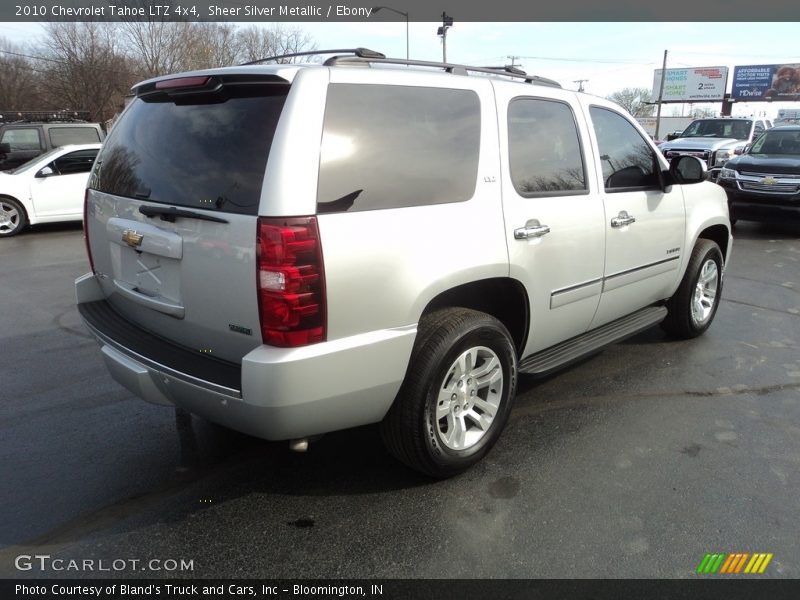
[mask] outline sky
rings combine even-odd
[[[519,57],[514,62],[529,73],[554,79],[567,89],[577,89],[576,80],[583,79],[585,92],[605,96],[626,87],[652,88],[654,70],[662,67],[664,49],[668,51],[667,68],[721,66],[729,67],[729,92],[735,65],[800,63],[796,23],[501,23],[458,22],[457,11],[452,11],[456,21],[447,36],[447,62],[491,66],[511,64],[511,56]],[[323,23],[296,23],[313,37],[319,48],[367,47],[393,57],[406,57],[406,22]],[[436,35],[438,23],[412,23],[408,26],[411,59],[441,61],[442,57],[441,38]],[[733,110],[733,116],[763,115],[774,118],[779,108],[800,108],[799,103],[736,103]],[[17,24],[0,22],[0,35],[17,43],[25,43],[41,34],[41,26],[31,23]],[[661,114],[668,115],[687,107],[666,104]],[[718,109],[719,103],[695,106]]]

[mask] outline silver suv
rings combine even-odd
[[[498,439],[508,417],[520,373],[541,375],[660,322],[666,330],[686,339],[705,332],[717,311],[731,238],[725,192],[706,181],[705,164],[690,155],[668,164],[638,124],[621,108],[603,99],[564,90],[554,82],[518,72],[393,59],[360,48],[315,65],[249,65],[161,77],[136,85],[135,97],[108,137],[90,178],[84,223],[92,272],[76,280],[79,313],[99,341],[107,367],[118,382],[147,401],[178,406],[231,428],[303,449],[317,434],[379,422],[387,448],[404,463],[434,477],[452,476],[478,461]]]

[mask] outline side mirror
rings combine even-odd
[[[666,137],[666,141],[671,141],[680,137],[682,133],[683,132],[677,131],[676,131],[669,133]]]
[[[40,178],[48,177],[54,175],[55,173],[51,167],[47,166],[45,166],[36,173],[35,177]]]
[[[737,148],[734,153],[738,155],[745,154],[749,153],[749,152],[751,148],[752,144],[747,144],[740,150]]]
[[[11,152],[10,145],[9,143],[3,143],[1,144],[0,145],[0,154],[7,154]]]
[[[699,183],[708,179],[708,173],[706,163],[702,160],[694,156],[686,155],[681,155],[676,157],[671,161],[669,171],[672,180],[679,184],[690,184]]]

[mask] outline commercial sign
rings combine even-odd
[[[695,68],[667,69],[664,84],[662,102],[697,102],[723,100],[727,83],[728,67],[700,67]],[[662,69],[657,69],[654,73],[654,79],[652,97],[654,101],[659,98],[662,76]]]
[[[731,99],[741,101],[800,100],[800,62],[795,64],[738,66],[734,68],[734,73]]]

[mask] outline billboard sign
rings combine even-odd
[[[662,102],[698,102],[723,100],[727,83],[728,67],[701,67],[693,68],[667,69],[664,84]],[[656,101],[659,97],[662,77],[662,70],[657,68],[654,72],[654,78],[652,98]]]
[[[800,100],[800,63],[793,64],[736,66],[734,71],[731,99],[739,101]]]

